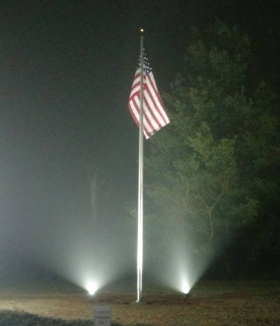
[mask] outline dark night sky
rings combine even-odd
[[[280,1],[205,1],[135,1],[121,0],[86,1],[58,0],[23,1],[0,0],[0,9],[0,205],[0,244],[2,251],[31,253],[38,237],[51,227],[49,222],[68,214],[74,216],[89,213],[88,166],[98,166],[101,178],[104,182],[101,201],[104,217],[109,220],[120,221],[127,200],[136,200],[137,184],[138,130],[128,113],[127,102],[139,52],[139,26],[146,29],[146,47],[159,89],[166,91],[178,70],[187,45],[189,28],[192,25],[207,26],[216,16],[228,23],[237,25],[250,36],[256,58],[253,64],[257,74],[274,83],[276,91],[280,89]]]

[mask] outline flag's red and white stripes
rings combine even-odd
[[[144,66],[143,96],[143,130],[146,140],[150,137],[156,132],[170,122],[165,110],[161,97],[158,91],[154,77],[152,71],[148,73]],[[133,83],[132,88],[129,99],[129,104],[128,104],[130,112],[136,124],[139,126],[140,122],[140,80],[141,72],[139,67],[135,74]]]

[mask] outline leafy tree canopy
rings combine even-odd
[[[146,193],[152,204],[153,219],[162,220],[169,227],[179,223],[184,228],[186,237],[193,239],[191,244],[193,252],[204,253],[214,252],[220,242],[228,240],[232,234],[232,230],[249,224],[261,216],[279,195],[279,120],[276,114],[277,100],[263,81],[256,83],[250,79],[250,45],[248,37],[239,32],[237,28],[230,28],[218,20],[211,28],[202,32],[194,28],[192,32],[192,40],[189,44],[185,58],[185,66],[172,85],[170,94],[167,94],[165,101],[171,121],[170,125],[166,127],[150,140],[150,149],[145,162],[145,177]]]

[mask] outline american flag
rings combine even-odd
[[[165,110],[161,97],[158,91],[151,67],[149,63],[146,55],[144,50],[144,60],[143,65],[144,69],[143,76],[144,80],[143,81],[143,130],[146,140],[170,122]],[[141,74],[140,59],[138,65],[134,78],[131,92],[130,94],[128,106],[131,114],[136,124],[139,126],[140,122],[140,78]]]

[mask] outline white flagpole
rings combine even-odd
[[[138,187],[138,225],[137,248],[137,302],[141,302],[142,294],[142,285],[143,263],[143,96],[144,74],[144,40],[143,29],[141,29],[140,52],[140,71],[141,75],[140,76],[140,110],[139,133],[139,164]]]

